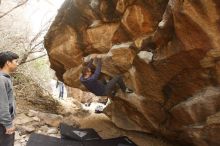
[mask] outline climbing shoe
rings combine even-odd
[[[98,105],[95,109],[95,113],[103,113],[104,107],[100,105]]]

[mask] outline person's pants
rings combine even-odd
[[[9,135],[4,133],[6,132],[4,131],[6,131],[4,126],[0,124],[0,146],[14,146],[14,141],[15,133]]]
[[[59,94],[59,98],[62,99],[63,99],[63,94],[65,93],[61,92]]]
[[[109,96],[115,96],[111,93],[115,91],[117,85],[119,85],[120,89],[124,92],[125,92],[126,88],[125,84],[122,78],[122,76],[118,75],[114,77],[106,84],[106,88],[105,91],[108,97]]]
[[[60,85],[59,98],[62,99],[63,99],[64,93],[64,86],[62,85]]]

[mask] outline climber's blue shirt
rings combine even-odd
[[[95,94],[97,96],[104,96],[106,95],[105,90],[105,85],[98,80],[99,77],[101,72],[101,68],[102,64],[101,59],[97,59],[97,66],[95,72],[88,78],[84,78],[82,75],[80,78],[81,83],[91,92]],[[90,65],[89,63],[88,67]]]

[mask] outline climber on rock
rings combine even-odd
[[[91,59],[88,64],[88,65],[83,67],[82,72],[82,74],[80,78],[81,83],[91,92],[95,94],[97,96],[103,96],[114,97],[115,91],[116,86],[119,85],[120,89],[125,93],[133,93],[133,91],[131,89],[127,88],[121,76],[119,75],[115,76],[108,82],[104,82],[99,80],[99,79],[101,72],[102,62],[101,58],[97,58],[97,55],[93,57],[95,59]],[[93,65],[93,60],[97,62],[97,66],[95,69]]]

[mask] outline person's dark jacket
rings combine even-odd
[[[13,88],[11,80],[11,77],[9,75],[2,72],[0,72],[0,124],[2,124],[5,128],[9,128],[12,127],[12,122],[15,116],[15,108],[16,110],[15,104],[15,100],[13,94]]]
[[[102,64],[101,59],[97,59],[97,66],[94,73],[88,78],[84,78],[82,75],[80,78],[81,83],[91,92],[95,94],[97,96],[105,96],[105,86],[102,82],[101,83],[98,79],[100,75],[101,71],[101,68]],[[91,61],[88,65],[89,66],[91,65]]]

